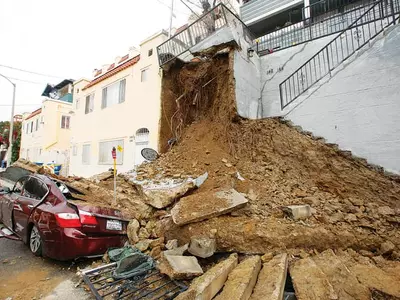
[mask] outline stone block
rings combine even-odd
[[[140,226],[138,220],[134,219],[130,221],[127,227],[127,233],[130,244],[132,245],[136,244],[139,240],[138,233]]]
[[[197,257],[192,256],[168,255],[162,255],[161,260],[159,267],[160,272],[167,275],[172,279],[189,279],[203,274],[203,271],[197,260]]]
[[[280,254],[275,256],[267,262],[264,263],[262,268],[259,274],[258,279],[252,294],[249,300],[261,300],[265,299],[274,300],[279,300],[283,299],[284,290],[287,274],[288,263],[287,254]]]
[[[190,241],[190,242],[188,250],[192,255],[203,258],[211,257],[215,252],[216,250],[216,241],[215,239],[211,239],[207,237],[192,237]]]
[[[252,256],[244,260],[230,273],[222,291],[218,296],[213,299],[218,300],[223,300],[227,299],[232,300],[248,300],[250,297],[257,280],[257,278],[261,268],[261,260],[259,256]]]
[[[229,189],[231,190],[216,192],[207,192],[195,194],[183,198],[175,205],[171,211],[172,218],[175,224],[179,225],[183,225],[204,220],[228,213],[232,211],[243,207],[247,204],[248,200],[234,189]]]
[[[229,258],[219,263],[214,266],[201,276],[194,279],[188,290],[176,297],[175,300],[211,300],[220,290],[223,286],[230,272],[237,266],[238,262],[238,254],[231,254]]]
[[[305,219],[311,216],[312,214],[311,208],[310,206],[306,204],[307,205],[297,205],[287,206],[283,208],[283,211],[291,218],[295,220],[298,220]]]

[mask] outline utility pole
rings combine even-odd
[[[171,0],[170,13],[170,18],[169,33],[169,38],[171,37],[172,27],[172,23],[174,15],[173,11],[174,7],[173,9],[174,4],[174,0]]]
[[[7,81],[13,85],[13,97],[12,102],[11,113],[9,137],[9,143],[7,159],[7,167],[9,167],[11,163],[12,153],[13,136],[14,118],[15,103],[16,89],[16,84],[13,82],[7,77],[1,74],[0,75],[0,76],[7,80]]]

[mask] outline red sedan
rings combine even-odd
[[[4,188],[0,195],[0,220],[7,228],[13,232],[29,246],[31,251],[36,255],[41,255],[59,260],[69,260],[81,257],[87,257],[103,255],[109,247],[120,247],[127,241],[126,230],[129,221],[123,219],[120,211],[110,208],[93,206],[77,199],[73,195],[80,193],[62,182],[46,176],[33,174],[24,176],[17,181],[12,189]]]

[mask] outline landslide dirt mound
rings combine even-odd
[[[178,143],[154,163],[141,165],[140,169],[145,175],[162,173],[166,178],[183,174],[196,176],[208,171],[209,177],[197,192],[232,187],[247,195],[251,205],[230,215],[177,228],[171,227],[168,234],[170,238],[178,238],[184,243],[194,234],[206,234],[212,229],[217,229],[219,250],[262,253],[272,249],[308,249],[349,248],[370,251],[374,254],[383,253],[394,258],[399,256],[400,239],[398,229],[400,222],[400,184],[394,180],[361,164],[355,160],[348,159],[332,148],[299,132],[278,119],[244,120],[235,115],[234,78],[230,67],[232,59],[231,54],[217,56],[198,63],[193,63],[173,68],[164,76],[163,93],[163,110],[162,131],[164,135],[163,144],[170,138],[177,138]],[[281,206],[307,203],[315,210],[312,217],[304,221],[295,222],[284,217]],[[380,248],[381,244],[389,240],[395,247],[387,251]],[[167,122],[181,115],[179,123]],[[176,104],[185,99],[186,106]]]

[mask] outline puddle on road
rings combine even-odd
[[[0,285],[0,299],[5,299],[10,296],[14,300],[30,299],[34,298],[39,299],[44,297],[52,291],[58,284],[64,280],[63,276],[57,275],[55,276],[53,270],[47,270],[38,266],[31,266],[27,269],[16,273],[9,277],[1,276]]]

